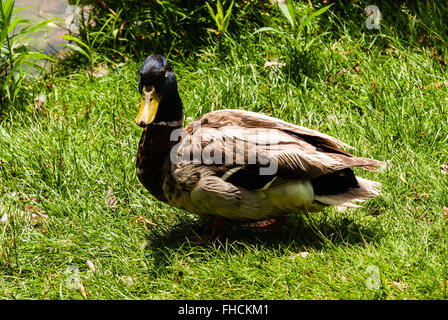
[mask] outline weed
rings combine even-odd
[[[7,101],[14,105],[24,82],[33,67],[37,71],[44,71],[39,62],[41,60],[54,60],[41,52],[33,51],[26,45],[26,41],[31,37],[32,33],[42,28],[52,20],[47,20],[34,24],[15,13],[27,8],[18,8],[14,9],[15,0],[0,0],[0,96],[0,103],[2,104]],[[15,29],[20,25],[25,25],[19,32]]]

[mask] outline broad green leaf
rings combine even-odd
[[[295,27],[295,22],[292,16],[291,17],[290,9],[288,6],[288,5],[290,2],[290,0],[288,0],[284,2],[285,3],[279,1],[278,4],[279,7],[281,11],[291,25],[294,30]],[[291,4],[290,4],[291,6],[293,5]]]
[[[18,94],[22,86],[22,83],[26,76],[26,73],[27,75],[29,68],[25,74],[24,75],[23,68],[19,68],[19,73],[15,79],[15,90],[14,90],[12,98],[13,100],[14,101]]]
[[[303,23],[300,24],[300,29],[302,29],[310,23],[313,18],[319,16],[328,10],[333,4],[326,6],[320,9],[309,16],[305,19]]]
[[[8,25],[11,19],[13,11],[15,11],[13,9],[15,1],[11,0],[7,0],[6,2],[3,2],[3,0],[0,0],[0,12],[2,20],[5,25]]]
[[[27,34],[38,30],[43,28],[44,27],[49,23],[56,20],[57,19],[53,19],[51,20],[46,20],[32,25],[28,26],[23,29],[22,29],[20,33],[27,33]]]
[[[13,13],[16,13],[23,10],[28,9],[33,7],[31,6],[27,6],[29,7],[23,7],[15,8],[13,11]]]
[[[296,13],[294,5],[292,0],[286,0],[286,3],[289,14],[291,17],[291,18],[295,25],[297,24],[296,19]]]
[[[41,52],[30,51],[24,55],[24,58],[28,60],[29,59],[43,60],[56,61],[55,59]],[[30,62],[34,65],[36,63],[32,62]]]
[[[30,21],[26,19],[21,19],[21,17],[19,16],[12,21],[7,29],[7,30],[8,35],[9,33],[13,32],[14,28],[19,24],[27,23]]]
[[[105,34],[103,32],[104,28],[108,25],[113,18],[114,17],[110,17],[103,25],[99,31],[95,33],[96,35],[93,40],[90,47],[91,47],[89,51],[92,51],[93,47],[96,42],[96,41],[101,34]],[[107,38],[103,37],[103,41],[101,43],[105,41],[106,39]]]
[[[220,18],[221,22],[224,16],[223,8],[220,0],[217,0],[217,16]]]
[[[210,13],[210,14],[215,21],[216,21],[216,16],[212,7],[206,2],[206,5]]]
[[[68,43],[69,44],[64,44],[64,46],[66,46],[82,54],[87,57],[87,58],[90,62],[91,58],[91,56],[84,50],[80,47],[76,45]]]
[[[65,35],[61,37],[66,40],[73,41],[84,47],[88,50],[90,51],[90,47],[81,40],[75,37],[67,35]]]
[[[284,34],[284,32],[273,28],[271,27],[263,27],[256,30],[256,31],[252,33],[252,35],[262,32],[273,32],[277,33]]]
[[[328,34],[328,32],[325,32],[316,36],[310,41],[306,44],[303,50],[305,51],[310,47],[313,42],[323,36]]]
[[[232,9],[234,4],[234,0],[232,0],[232,1],[229,7],[226,12],[226,14],[224,18],[224,23],[223,30],[225,33],[230,22],[230,20]]]
[[[3,45],[3,41],[6,39],[8,32],[8,27],[10,24],[13,11],[14,0],[8,0],[5,2],[2,1],[4,0],[0,0],[0,8],[1,28],[1,34],[0,38],[2,39],[2,43]]]
[[[229,7],[226,12],[226,14],[224,18],[224,20],[228,19],[230,17],[234,3],[234,0],[232,0],[232,1]]]

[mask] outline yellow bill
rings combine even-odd
[[[147,92],[143,87],[142,94],[142,100],[140,108],[136,118],[136,123],[140,126],[145,126],[153,122],[156,116],[158,108],[159,103],[161,99],[159,95],[155,92],[154,88]]]

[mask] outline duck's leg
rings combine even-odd
[[[212,231],[210,235],[206,235],[206,238],[209,240],[213,240],[219,236],[222,232],[224,224],[227,218],[218,216],[218,217],[215,218],[213,225]]]
[[[217,238],[221,233],[225,222],[227,219],[223,217],[215,217],[213,224],[212,230],[211,234],[206,234],[201,237],[195,236],[187,237],[188,241],[195,243],[197,245],[202,245]]]
[[[279,216],[281,217],[272,218],[264,220],[249,222],[242,225],[243,228],[248,228],[262,230],[266,230],[271,227],[272,227],[277,224],[283,222],[287,220],[287,216]]]

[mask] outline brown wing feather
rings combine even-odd
[[[374,170],[374,166],[383,166],[383,162],[368,158],[356,157],[339,148],[345,147],[352,148],[346,144],[332,137],[311,129],[299,126],[274,118],[243,110],[222,110],[208,113],[187,127],[186,133],[197,137],[200,144],[195,147],[201,149],[220,150],[223,155],[227,149],[225,141],[242,141],[245,145],[245,150],[251,149],[256,151],[257,155],[265,156],[270,161],[278,161],[278,175],[290,178],[311,179],[332,172],[356,166],[363,167],[368,170]],[[270,141],[267,145],[263,139],[260,144],[258,140],[265,130],[270,130]],[[249,154],[245,151],[242,158],[240,154],[240,164],[246,166],[249,162]],[[180,147],[185,152],[192,152],[194,147],[191,143],[186,142]],[[221,163],[226,163],[224,157]],[[237,156],[235,152],[234,162]]]
[[[197,120],[202,127],[218,128],[224,126],[237,126],[245,128],[258,128],[275,129],[294,134],[305,139],[308,138],[310,143],[313,142],[346,153],[339,148],[353,148],[347,144],[336,139],[330,136],[308,128],[289,123],[285,121],[265,115],[244,110],[230,109],[209,112]]]

